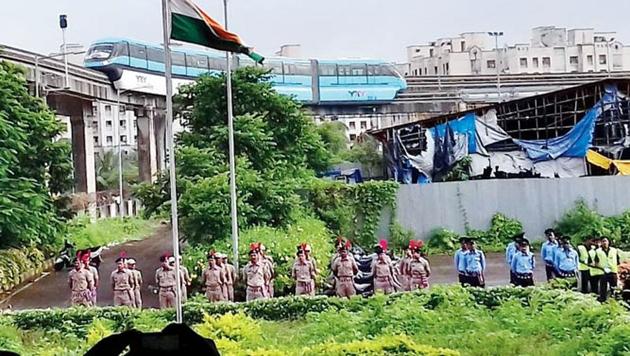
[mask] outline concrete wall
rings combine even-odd
[[[544,229],[553,225],[567,210],[572,208],[577,200],[582,199],[591,207],[605,215],[618,214],[630,208],[630,177],[615,176],[593,177],[550,179],[487,180],[431,184],[422,186],[418,185],[401,185],[398,194],[396,215],[399,222],[407,229],[413,230],[419,238],[426,239],[432,229],[443,227],[463,234],[467,223],[471,229],[487,229],[492,216],[498,212],[519,220],[523,224],[528,237],[542,237]]]

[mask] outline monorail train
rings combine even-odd
[[[263,66],[271,71],[271,81],[274,87],[279,93],[292,96],[303,103],[315,105],[369,103],[374,104],[391,102],[398,92],[406,88],[406,81],[396,70],[392,64],[377,60],[351,59],[329,60],[308,60],[275,57],[266,59]],[[111,38],[98,41],[92,44],[87,53],[84,62],[85,66],[105,73],[117,89],[165,95],[164,66],[164,52],[161,46],[120,38]],[[222,52],[211,50],[197,50],[174,46],[172,50],[172,68],[174,87],[190,82],[200,75],[207,73],[216,73],[226,70],[226,58]],[[253,61],[244,56],[237,56],[236,66],[246,66],[255,65]]]

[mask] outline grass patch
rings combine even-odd
[[[94,246],[99,246],[123,243],[127,241],[143,239],[152,234],[159,224],[158,220],[149,220],[133,217],[127,217],[123,219],[117,218],[111,218],[99,220],[92,224],[89,217],[83,215],[75,218],[69,222],[67,226],[66,239],[75,245],[76,249],[81,249]]]

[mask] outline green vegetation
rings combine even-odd
[[[107,151],[96,157],[96,175],[97,191],[106,191],[116,189],[118,189],[119,181],[118,169],[119,165],[117,152],[111,151]],[[123,183],[125,191],[131,186],[138,183],[139,174],[137,154],[135,152],[123,156]]]
[[[185,305],[184,320],[201,334],[214,339],[221,352],[226,355],[316,355],[320,354],[343,355],[353,354],[488,355],[622,355],[630,352],[630,314],[615,301],[601,305],[593,297],[562,290],[527,288],[464,289],[457,286],[440,286],[427,291],[349,300],[323,297],[307,298],[286,298],[237,304],[214,304],[192,301]],[[130,328],[137,328],[144,331],[158,331],[174,318],[174,312],[151,310],[140,311],[120,308],[29,311],[1,316],[0,346],[10,350],[35,355],[54,350],[63,353],[82,353],[98,338]]]
[[[45,256],[42,251],[33,246],[19,248],[13,248],[0,250],[0,292],[7,292],[24,282],[25,277],[25,273],[41,270],[44,266],[45,262]]]
[[[153,220],[145,220],[138,218],[131,218],[127,217],[123,219],[115,218],[97,220],[95,223],[91,223],[89,216],[81,215],[68,222],[66,232],[66,239],[75,245],[75,248],[80,249],[96,246],[101,246],[121,243],[132,240],[138,240],[146,237],[151,234],[157,225],[157,221]]]
[[[0,247],[14,247],[34,244],[41,245],[50,243],[55,241],[61,228],[60,211],[55,208],[63,203],[62,199],[53,200],[52,195],[64,193],[71,185],[72,164],[70,158],[70,145],[66,141],[54,141],[63,131],[62,126],[53,113],[48,109],[43,101],[30,95],[24,73],[16,66],[4,61],[0,65],[0,142],[0,190],[3,194],[0,198]]]

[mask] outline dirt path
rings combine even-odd
[[[159,267],[159,255],[171,250],[170,228],[162,224],[151,237],[138,241],[133,241],[117,246],[112,247],[104,252],[103,261],[99,269],[101,282],[98,288],[98,297],[97,302],[99,306],[113,305],[113,294],[110,282],[110,274],[116,267],[114,261],[124,250],[128,256],[136,259],[138,268],[143,272],[144,285],[142,290],[143,304],[148,307],[158,307],[157,296],[149,292],[147,285],[153,282],[155,270]],[[70,294],[67,282],[68,271],[57,272],[53,271],[24,287],[1,304],[0,308],[24,309],[58,307],[68,307]]]

